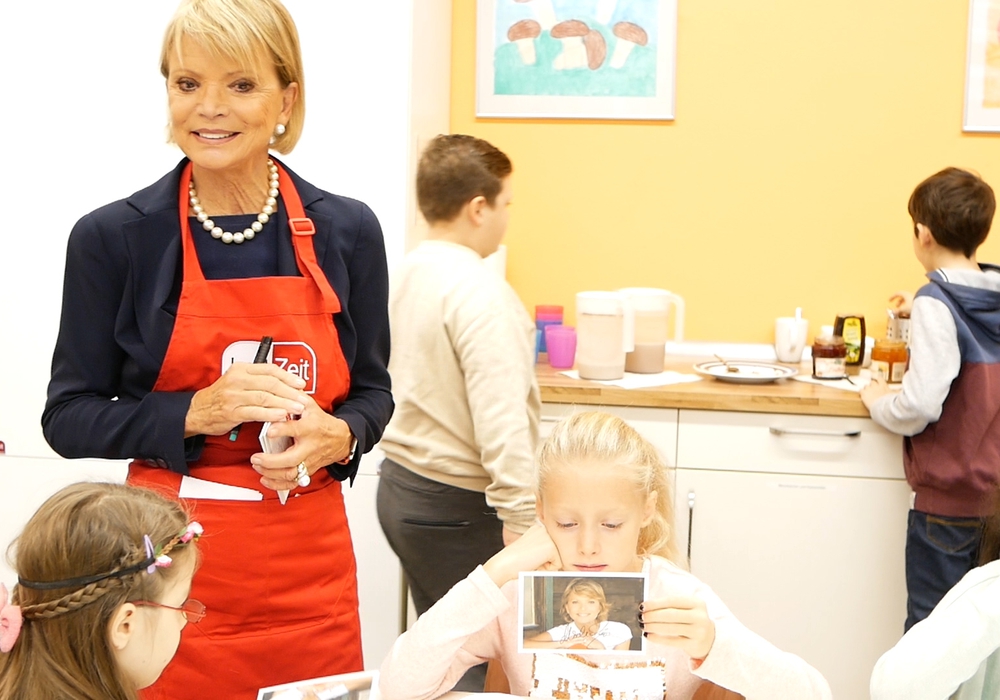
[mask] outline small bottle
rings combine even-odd
[[[846,366],[858,367],[863,363],[866,333],[865,328],[865,320],[863,315],[838,315],[834,325],[834,335],[843,337],[847,351],[846,360]]]
[[[901,383],[907,367],[909,356],[905,342],[893,340],[877,340],[872,351],[871,371],[873,377],[880,376],[888,383]]]
[[[817,379],[828,379],[832,380],[841,379],[846,376],[846,364],[847,346],[842,336],[822,336],[816,338],[812,347],[813,377]]]

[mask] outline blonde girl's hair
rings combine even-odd
[[[277,0],[183,0],[167,27],[161,49],[160,70],[165,79],[169,77],[171,59],[180,55],[181,43],[184,38],[190,38],[214,54],[234,61],[248,70],[258,70],[270,64],[274,66],[283,88],[294,82],[298,84],[298,95],[284,133],[275,136],[271,149],[283,154],[291,152],[302,134],[305,117],[305,90],[302,57],[297,29],[287,9]]]
[[[574,465],[586,462],[603,466],[633,485],[637,493],[645,497],[654,492],[657,494],[655,511],[651,522],[640,531],[637,552],[640,556],[659,555],[681,565],[673,528],[674,516],[670,471],[656,449],[634,429],[621,419],[613,415],[597,411],[576,413],[557,423],[552,432],[542,445],[537,462],[537,481],[538,499],[542,502],[548,480],[557,469],[572,469]]]
[[[14,586],[12,603],[21,607],[24,624],[11,652],[0,655],[0,698],[7,700],[95,700],[137,700],[138,688],[119,671],[109,640],[109,625],[115,611],[125,602],[137,600],[158,601],[179,570],[189,570],[183,563],[198,555],[196,548],[179,540],[189,518],[179,504],[146,489],[120,484],[80,483],[66,487],[48,499],[32,517],[9,549],[6,557],[25,585]],[[156,568],[152,574],[136,566],[147,559],[144,534],[173,559],[173,566]],[[25,587],[31,582],[58,582],[109,575],[85,586],[44,590]]]
[[[608,619],[610,607],[607,601],[603,587],[594,580],[575,578],[567,585],[562,595],[561,608],[563,617],[566,622],[573,622],[567,610],[567,605],[572,595],[580,594],[598,601],[601,607],[598,616],[598,621],[603,622]]]

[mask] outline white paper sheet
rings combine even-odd
[[[602,381],[594,380],[586,380],[605,385],[615,386],[627,389],[634,389],[655,387],[699,381],[703,378],[697,375],[672,371],[668,371],[656,374],[641,374],[625,372],[623,379]],[[580,379],[579,374],[575,369],[561,372],[565,376],[575,379]]]
[[[179,498],[214,500],[247,501],[263,501],[263,494],[257,490],[213,482],[188,476],[182,476],[179,492]]]

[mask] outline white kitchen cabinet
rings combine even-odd
[[[678,423],[678,464],[675,494],[679,535],[689,548],[691,572],[711,586],[742,623],[780,648],[799,655],[823,673],[837,698],[867,698],[869,676],[877,658],[900,638],[905,617],[904,542],[910,491],[903,477],[901,439],[877,427],[869,419],[681,410]]]
[[[379,478],[378,469],[384,455],[376,448],[371,452],[363,456],[353,486],[344,488],[345,505],[354,545],[358,569],[359,614],[361,619],[363,652],[366,670],[378,669],[400,631],[400,620],[402,580],[399,562],[384,536],[376,513],[376,498]]]

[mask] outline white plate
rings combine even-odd
[[[697,373],[724,381],[735,383],[752,384],[760,384],[772,382],[795,375],[799,372],[794,368],[775,364],[760,362],[735,360],[728,362],[729,369],[724,363],[717,361],[712,361],[695,364],[693,368]],[[729,368],[734,368],[738,371],[730,371]]]

